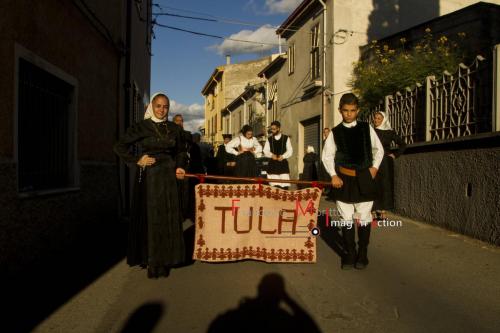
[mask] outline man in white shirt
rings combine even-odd
[[[335,127],[329,135],[325,142],[322,155],[322,161],[331,178],[337,208],[343,220],[342,234],[344,239],[346,255],[342,259],[342,269],[349,269],[354,266],[359,269],[363,269],[368,265],[367,250],[370,233],[370,224],[372,220],[371,211],[373,201],[376,197],[376,189],[374,179],[384,155],[383,147],[374,129],[367,123],[356,120],[359,111],[357,97],[351,93],[342,95],[339,105],[339,111],[343,118],[343,122]],[[354,220],[358,226],[358,251],[356,254]]]
[[[271,124],[271,129],[272,135],[266,140],[263,151],[264,155],[270,159],[267,170],[267,179],[274,179],[289,180],[290,176],[289,165],[287,159],[291,157],[293,153],[293,149],[289,137],[281,133],[281,125],[279,121],[273,121]],[[288,189],[290,183],[270,182],[270,186],[280,187],[284,189]]]

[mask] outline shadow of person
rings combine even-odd
[[[335,226],[326,225],[326,216],[321,214],[318,218],[318,226],[320,230],[320,236],[335,253],[341,258],[347,254],[345,250],[344,242],[339,227]]]
[[[284,280],[282,276],[275,273],[264,275],[258,287],[258,294],[256,298],[244,298],[237,309],[231,310],[218,316],[210,325],[207,332],[212,333],[239,332],[244,333],[248,332],[271,333],[283,332],[292,333],[316,333],[320,331],[313,319],[285,292]],[[282,304],[289,308],[289,312],[280,306]]]
[[[139,332],[144,333],[152,332],[159,321],[164,312],[164,307],[162,303],[154,302],[142,304],[128,319],[124,327],[121,331],[121,333],[135,333]]]

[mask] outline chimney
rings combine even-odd
[[[229,65],[231,62],[231,57],[228,53],[228,55],[226,55],[226,65]]]

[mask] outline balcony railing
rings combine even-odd
[[[403,139],[408,144],[423,142],[430,142],[446,140],[498,130],[496,124],[500,115],[494,110],[492,101],[497,101],[499,92],[493,89],[493,84],[499,79],[492,63],[487,61],[482,56],[477,56],[471,65],[460,64],[454,73],[444,72],[440,77],[428,76],[423,84],[417,84],[414,89],[407,88],[402,91],[387,96],[381,104],[371,110],[370,114],[379,111],[385,111],[388,116],[393,128]],[[494,62],[499,62],[496,56]]]

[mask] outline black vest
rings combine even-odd
[[[356,126],[349,128],[345,126],[341,123],[334,128],[332,130],[337,150],[335,154],[335,165],[358,170],[365,169],[371,167],[373,162],[372,152],[369,123],[357,121]]]
[[[272,134],[268,139],[271,153],[275,155],[282,155],[287,151],[286,146],[288,137],[286,135],[282,134],[279,140],[275,140],[273,135],[272,137]]]

